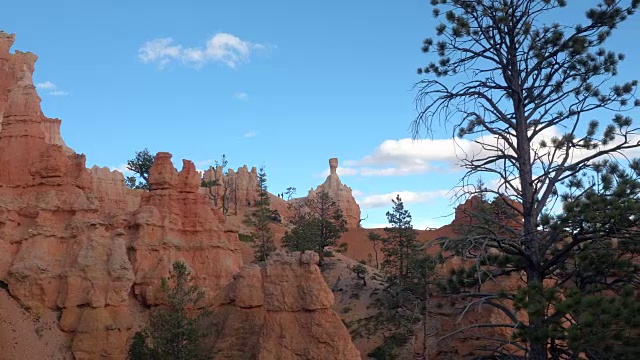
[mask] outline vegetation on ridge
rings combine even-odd
[[[211,350],[206,347],[205,340],[212,335],[212,311],[198,308],[205,295],[203,290],[194,284],[190,273],[185,263],[177,260],[173,265],[170,279],[162,278],[161,289],[166,305],[160,306],[152,310],[149,323],[149,327],[135,334],[128,352],[130,360],[204,360],[213,358]]]
[[[326,251],[326,247],[335,247],[339,239],[346,230],[346,221],[340,207],[327,191],[323,190],[318,192],[312,197],[307,199],[305,204],[290,204],[290,208],[294,214],[291,220],[293,228],[285,234],[282,240],[282,246],[291,251],[302,251],[311,250],[318,253],[320,260],[319,265],[323,264],[325,256],[329,255]]]
[[[127,169],[135,174],[125,178],[126,186],[133,189],[138,189],[149,190],[149,186],[148,182],[149,178],[149,173],[154,161],[154,157],[150,153],[147,148],[141,151],[137,151],[134,158],[127,161]]]

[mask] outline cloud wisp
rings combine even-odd
[[[416,203],[426,203],[436,199],[449,197],[451,195],[450,190],[436,190],[434,191],[424,191],[420,192],[410,191],[399,191],[382,194],[363,196],[357,200],[361,207],[369,209],[373,208],[388,207],[392,206],[392,199],[395,199],[396,195],[400,195],[404,204]]]
[[[256,137],[257,136],[257,132],[253,131],[249,131],[243,134],[243,138],[247,139]]]
[[[68,94],[68,92],[60,90],[54,90],[49,93],[49,95],[56,96],[67,96]]]
[[[243,101],[247,101],[249,98],[248,94],[244,92],[237,92],[233,94],[233,96],[235,99]]]
[[[37,89],[48,90],[52,90],[57,88],[57,86],[53,83],[49,81],[45,81],[45,82],[35,84]]]
[[[46,82],[37,83],[36,86],[37,89],[42,91],[46,91],[48,95],[55,96],[67,96],[69,93],[65,91],[59,89],[55,84],[50,81],[44,81]]]
[[[223,64],[230,68],[235,69],[240,65],[249,62],[251,56],[254,52],[270,48],[269,45],[250,42],[228,33],[217,33],[208,40],[204,47],[186,47],[180,44],[176,44],[172,38],[160,38],[151,40],[144,43],[138,50],[138,56],[141,62],[145,64],[156,64],[158,68],[162,69],[172,62],[177,62],[190,66],[198,68],[208,63],[218,63]]]

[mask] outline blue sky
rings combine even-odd
[[[449,223],[453,209],[450,191],[463,173],[449,166],[453,148],[447,140],[419,145],[411,144],[409,126],[415,115],[412,85],[421,78],[414,71],[430,59],[420,51],[422,39],[435,33],[429,1],[326,1],[322,2],[270,1],[136,1],[36,0],[28,2],[15,1],[4,5],[0,17],[0,29],[18,35],[13,50],[32,51],[39,55],[34,81],[39,84],[45,115],[63,119],[62,134],[69,147],[87,155],[87,165],[121,167],[137,150],[170,151],[177,166],[183,158],[193,160],[201,170],[225,153],[231,167],[266,165],[270,189],[274,194],[295,185],[300,196],[323,181],[330,157],[339,157],[343,171],[340,178],[355,191],[368,227],[385,223],[393,194],[402,191],[417,229]],[[627,60],[620,73],[625,78],[640,78],[640,52],[636,46],[640,19],[636,15],[614,35],[609,47],[627,52]],[[579,20],[582,10],[573,8],[563,12],[573,22]],[[436,139],[448,139],[451,128],[434,133]]]

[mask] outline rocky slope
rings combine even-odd
[[[0,33],[0,282],[12,299],[38,318],[57,319],[53,347],[32,347],[30,358],[66,358],[71,355],[78,359],[124,359],[129,338],[144,320],[148,307],[158,304],[157,286],[174,260],[184,260],[208,295],[208,300],[224,317],[214,351],[222,359],[360,359],[359,353],[351,341],[347,329],[331,309],[334,299],[322,278],[312,254],[276,254],[261,266],[244,264],[237,233],[227,231],[223,215],[200,190],[200,179],[192,162],[184,160],[181,172],[174,169],[170,153],[158,153],[149,178],[153,190],[143,193],[125,188],[122,174],[103,168],[86,169],[85,158],[65,146],[60,135],[60,121],[43,116],[32,77],[37,56],[31,53],[8,53],[15,36]],[[20,358],[25,348],[4,347],[2,358]],[[0,330],[0,340],[25,325],[18,322]],[[0,318],[4,318],[13,305],[0,302]]]

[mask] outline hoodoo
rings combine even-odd
[[[347,227],[352,228],[359,227],[361,216],[360,208],[352,194],[352,189],[342,183],[337,173],[338,165],[338,158],[331,158],[329,161],[330,172],[324,183],[318,186],[315,190],[311,189],[308,194],[307,198],[311,198],[317,193],[321,191],[326,191],[338,204],[342,210],[347,221]]]

